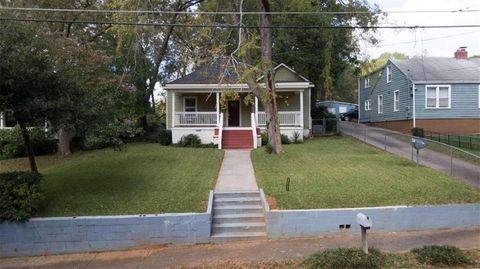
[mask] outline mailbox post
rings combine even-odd
[[[372,226],[372,222],[368,216],[362,213],[358,213],[356,217],[356,220],[359,225],[360,225],[361,229],[361,235],[363,252],[366,254],[368,254],[368,247],[367,234],[367,230],[371,228]]]
[[[415,138],[412,138],[412,147],[416,149],[416,154],[417,154],[416,158],[416,162],[417,168],[419,165],[419,150],[425,148],[427,145],[426,141],[423,139],[417,137],[413,137]]]

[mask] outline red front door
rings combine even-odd
[[[227,103],[228,109],[228,126],[233,127],[238,127],[240,124],[240,103],[237,99],[236,101],[228,101],[228,105]]]

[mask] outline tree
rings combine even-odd
[[[27,126],[39,125],[43,125],[47,117],[52,111],[52,101],[62,97],[63,93],[59,90],[60,80],[54,70],[51,55],[51,49],[45,37],[35,32],[32,28],[25,24],[3,22],[0,26],[0,56],[2,60],[0,63],[0,110],[11,110],[15,119],[20,127],[28,157],[31,171],[38,172],[34,154],[31,144]]]
[[[386,52],[384,53],[383,53],[378,57],[370,61],[368,59],[362,64],[361,71],[361,75],[365,75],[375,71],[384,66],[387,62],[387,61],[392,59],[401,60],[409,59],[410,58],[408,55],[398,52]]]

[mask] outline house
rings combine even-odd
[[[217,144],[219,148],[255,148],[260,146],[260,133],[266,132],[266,115],[260,100],[249,95],[250,91],[246,83],[239,83],[232,70],[226,70],[226,61],[217,60],[211,64],[204,66],[185,76],[164,85],[164,88],[167,92],[167,129],[172,130],[172,142],[177,144],[183,135],[196,134],[204,144],[210,143]],[[311,133],[311,89],[313,85],[309,80],[298,74],[291,68],[284,64],[279,64],[274,68],[278,110],[281,133],[290,137],[297,136],[301,139]],[[262,86],[262,76],[257,80]]]
[[[17,124],[15,120],[11,111],[0,111],[0,129],[8,129],[13,128]]]
[[[358,107],[358,104],[351,103],[338,101],[330,100],[332,101],[321,101],[316,103],[317,108],[318,107],[325,107],[329,113],[334,115],[338,118],[341,113],[345,113],[349,111]]]
[[[371,125],[395,130],[406,133],[414,127],[422,128],[426,131],[448,134],[473,134],[480,133],[480,59],[468,58],[468,54],[465,48],[461,47],[455,53],[453,58],[415,58],[407,60],[390,60],[381,68],[359,80],[359,121]]]

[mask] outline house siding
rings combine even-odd
[[[479,99],[479,84],[439,84],[442,85],[451,85],[451,108],[447,109],[426,109],[425,104],[425,92],[426,84],[416,84],[416,119],[453,119],[480,118]]]
[[[359,107],[360,113],[360,122],[377,122],[389,120],[404,120],[412,118],[411,106],[412,102],[409,79],[394,65],[389,61],[382,69],[370,75],[370,87],[365,89],[365,76],[360,81]],[[394,91],[399,90],[399,110],[394,112]],[[378,113],[378,95],[383,95],[383,113]],[[387,66],[392,66],[392,81],[387,84]],[[369,99],[371,100],[371,110],[367,111],[366,112],[364,102]],[[381,72],[381,76],[378,76],[379,72]]]

